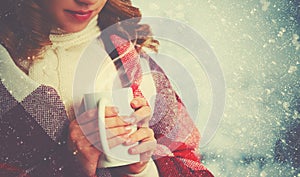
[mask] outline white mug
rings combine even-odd
[[[98,108],[98,117],[100,140],[102,148],[104,155],[101,156],[98,163],[98,167],[111,167],[122,166],[138,162],[140,161],[140,154],[135,155],[129,154],[128,151],[129,148],[138,144],[138,143],[128,146],[122,144],[112,148],[109,147],[106,134],[105,123],[105,106],[113,106],[118,107],[120,117],[121,116],[130,116],[134,112],[130,105],[130,101],[132,100],[133,96],[131,88],[124,88],[116,90],[84,94],[84,98],[85,110],[93,109],[94,108]],[[133,129],[132,133],[137,130],[137,125]]]

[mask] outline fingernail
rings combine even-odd
[[[130,144],[132,141],[130,138],[126,140],[125,143],[126,144]]]
[[[115,113],[119,113],[119,111],[118,107],[113,107],[113,109]]]
[[[135,122],[136,118],[131,116],[132,117],[127,117],[123,119],[124,122],[129,123],[131,124]]]
[[[130,150],[129,148],[129,153],[132,154],[137,154],[137,150],[135,148],[131,148]]]
[[[129,134],[126,134],[122,136],[125,141],[126,142],[129,138]]]
[[[131,126],[127,126],[126,125],[125,130],[132,130],[134,128]]]
[[[133,100],[132,103],[133,105],[137,105],[138,103],[138,101],[137,100]]]

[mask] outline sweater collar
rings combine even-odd
[[[57,30],[52,30],[50,35],[49,37],[52,44],[51,48],[62,47],[65,49],[67,49],[87,42],[94,38],[98,37],[100,34],[100,29],[97,23],[98,16],[95,16],[90,22],[87,26],[87,27],[82,30],[78,32],[70,33],[63,33],[63,31]]]

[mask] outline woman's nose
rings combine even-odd
[[[89,5],[94,4],[99,0],[75,0],[76,2],[82,5]]]

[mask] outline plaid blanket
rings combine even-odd
[[[67,132],[69,122],[64,105],[55,89],[49,86],[39,84],[33,81],[16,66],[7,51],[1,45],[0,48],[0,129],[0,176],[8,177],[12,176],[51,177],[67,177],[84,176],[79,164],[72,154],[67,148]],[[198,151],[198,145],[200,138],[198,131],[179,97],[172,88],[170,83],[167,77],[159,66],[148,56],[143,52],[140,56],[134,49],[130,55],[123,55],[123,57],[129,57],[136,56],[145,58],[148,62],[152,75],[158,95],[155,102],[154,113],[150,123],[151,127],[154,131],[158,144],[157,149],[153,156],[154,162],[156,163],[160,176],[165,177],[188,176],[213,176],[201,163]],[[126,47],[128,41],[116,35],[112,35],[105,43],[116,48],[117,55],[122,56],[122,48]],[[97,176],[113,176],[110,168],[97,169]]]

